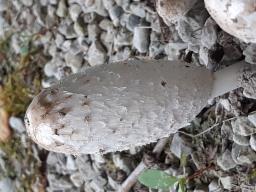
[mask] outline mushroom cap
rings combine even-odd
[[[238,38],[247,43],[251,42],[252,43],[256,43],[256,1],[254,0],[204,0],[206,8],[211,16],[222,29],[228,33]]]
[[[206,104],[211,92],[213,79],[211,72],[202,67],[198,67],[186,64],[182,62],[158,61],[141,61],[136,60],[111,64],[107,64],[93,67],[82,73],[72,75],[50,88],[44,90],[38,95],[34,99],[27,110],[26,115],[26,124],[27,132],[34,141],[46,149],[51,151],[74,154],[92,154],[102,152],[102,153],[126,150],[131,147],[144,145],[156,141],[161,138],[166,137],[171,133],[175,133],[179,129],[188,124],[201,110]]]
[[[156,9],[158,13],[163,19],[166,24],[169,25],[176,22],[188,12],[193,6],[197,1],[198,0],[157,0],[156,3]]]

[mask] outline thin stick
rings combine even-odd
[[[221,124],[226,122],[239,118],[237,117],[233,117],[228,119],[221,121],[223,122],[217,123],[214,124],[214,125],[203,131],[202,132],[195,135],[191,134],[181,131],[177,131],[177,133],[180,133],[190,137],[195,138],[200,136],[206,133],[207,132],[208,132]]]
[[[142,160],[140,163],[133,171],[128,177],[122,184],[119,190],[119,192],[129,192],[132,187],[136,182],[138,177],[146,168],[146,166]],[[154,152],[158,158],[159,157],[165,146],[168,141],[169,138],[161,138],[156,145],[153,150],[153,154]]]

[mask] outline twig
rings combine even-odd
[[[142,160],[140,163],[133,171],[128,177],[122,184],[119,190],[119,192],[129,192],[132,187],[136,182],[138,177],[146,168],[146,166]],[[153,151],[157,157],[159,157],[165,146],[168,141],[169,138],[163,138],[161,139],[160,139],[154,148]]]
[[[204,134],[207,132],[208,132],[221,124],[227,122],[238,118],[239,117],[241,117],[239,116],[237,117],[233,117],[222,121],[223,122],[217,123],[214,124],[214,125],[203,131],[202,132],[195,135],[191,134],[181,131],[177,131],[177,133],[180,133],[190,137],[195,138]]]

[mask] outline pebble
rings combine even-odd
[[[242,165],[246,165],[251,164],[255,161],[256,161],[256,153],[249,147],[238,145],[234,143],[233,142],[232,148],[231,155],[236,164]]]
[[[99,25],[93,24],[89,24],[87,27],[88,34],[88,38],[90,42],[93,42],[98,39],[99,34],[100,36],[101,31],[99,27],[97,26]]]
[[[232,141],[233,139],[233,133],[232,128],[230,124],[231,123],[225,122],[224,122],[221,127],[221,133],[222,137],[226,138]]]
[[[202,30],[201,40],[201,44],[205,47],[209,49],[212,49],[215,45],[217,42],[217,32],[218,26],[214,20],[211,17],[207,19]]]
[[[88,61],[91,66],[99,65],[104,64],[107,58],[107,56],[106,52],[103,47],[99,41],[94,41],[96,42],[93,42],[89,48],[88,53]]]
[[[148,51],[150,42],[150,29],[147,27],[140,26],[142,27],[138,27],[134,28],[133,45],[140,53],[146,53]]]
[[[65,61],[68,67],[69,66],[71,68],[73,73],[77,73],[81,67],[83,62],[83,54],[79,54],[75,55],[69,52],[65,54]]]
[[[135,27],[137,27],[141,24],[142,20],[140,17],[133,14],[129,14],[126,24],[127,29],[133,32]]]
[[[21,0],[22,4],[24,4],[24,5],[29,7],[33,5],[33,0]]]
[[[8,0],[0,0],[0,12],[4,11],[8,9]]]
[[[227,149],[222,155],[217,158],[217,165],[223,169],[224,171],[228,171],[230,169],[234,168],[236,165],[233,159],[232,158],[230,150]]]
[[[70,179],[75,186],[79,188],[83,185],[84,181],[84,180],[79,172],[76,172],[70,175]]]
[[[233,134],[233,140],[236,144],[244,146],[249,146],[249,141],[250,137],[246,136],[236,135],[238,134]]]
[[[79,16],[82,12],[81,6],[78,4],[71,4],[69,8],[69,13],[70,17],[74,22],[77,21],[77,20]]]
[[[86,32],[85,34],[84,26],[78,21],[77,21],[75,22],[74,23],[74,30],[78,36],[83,36],[81,37],[85,36]]]
[[[134,2],[135,3],[131,3],[129,8],[130,8],[131,13],[138,16],[142,18],[145,18],[146,16],[146,12],[144,8],[144,5],[142,3],[138,3]]]
[[[227,99],[221,98],[219,101],[219,102],[223,107],[225,110],[230,111],[231,109],[231,105],[229,100]]]
[[[132,53],[131,49],[129,47],[125,47],[125,48],[119,51],[114,55],[110,57],[110,62],[116,62],[123,61],[129,59]]]
[[[208,188],[209,192],[221,192],[222,190],[220,186],[219,185],[217,180],[212,180],[210,184],[209,183]]]
[[[0,191],[3,192],[8,192],[6,191],[11,192],[15,192],[15,187],[13,181],[9,178],[1,178],[0,183]]]
[[[256,113],[251,113],[253,114],[248,115],[248,119],[254,126],[255,128],[256,126]]]
[[[108,11],[109,12],[109,16],[111,19],[114,25],[114,26],[118,26],[119,24],[119,19],[123,13],[123,11],[122,7],[116,5],[116,6],[111,7]]]
[[[175,43],[172,42],[168,43],[165,47],[165,52],[168,57],[168,60],[177,60],[179,58],[181,51],[182,50],[186,49],[188,45],[185,43],[177,43],[179,42]]]
[[[59,67],[54,63],[56,62],[50,61],[49,62],[45,64],[44,68],[44,72],[46,76],[51,77],[55,75],[57,71],[57,67]]]
[[[250,121],[249,122],[247,117],[240,117],[238,118],[234,121],[231,122],[232,126],[233,132],[239,135],[245,136],[249,136],[255,133],[256,133],[256,129]]]
[[[17,133],[21,133],[20,134],[25,132],[26,130],[24,123],[21,119],[17,117],[11,116],[9,119],[9,123],[12,129],[14,129]]]
[[[234,181],[233,177],[229,176],[225,176],[227,177],[220,177],[220,181],[224,189],[231,190],[233,186],[233,179]]]
[[[182,155],[190,155],[192,152],[191,144],[188,143],[190,142],[188,142],[182,137],[178,134],[174,134],[170,147],[171,152],[176,156],[176,157],[181,158]]]
[[[68,11],[67,4],[66,6],[66,1],[64,0],[60,0],[58,4],[57,11],[56,10],[56,15],[60,17],[65,17],[67,15]]]
[[[243,55],[245,56],[245,61],[251,64],[256,64],[256,44],[252,44],[248,45],[246,49],[243,51]]]
[[[67,155],[66,158],[66,168],[71,171],[76,171],[77,169],[77,167],[73,156],[69,155]]]
[[[250,146],[256,153],[256,134],[252,135],[251,134],[250,141]]]

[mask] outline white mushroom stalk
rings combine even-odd
[[[139,146],[153,142],[170,134],[187,125],[201,110],[207,103],[208,99],[239,87],[238,79],[241,75],[240,70],[244,63],[237,64],[226,69],[222,72],[219,72],[214,75],[204,68],[190,65],[179,61],[175,62],[165,61],[142,61],[135,60],[93,67],[82,73],[76,74],[71,76],[52,87],[44,90],[37,96],[33,100],[28,109],[26,115],[26,122],[27,132],[34,141],[47,150],[64,153],[73,154],[85,154],[104,153],[125,150],[135,146]]]
[[[254,0],[204,0],[206,8],[211,16],[223,30],[232,35],[242,40],[247,43],[256,43],[256,1]]]

